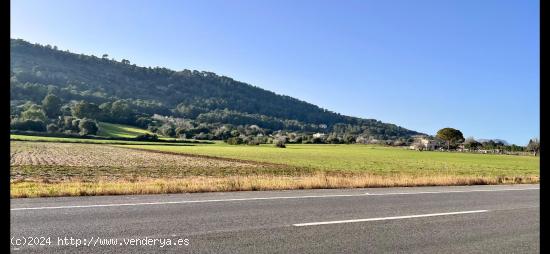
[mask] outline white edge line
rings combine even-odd
[[[481,190],[483,189],[477,190],[468,190],[448,191],[438,191],[418,192],[405,192],[385,193],[365,193],[366,195],[373,196],[396,195],[406,195],[425,194],[429,194],[450,193],[455,193],[476,192],[488,192],[509,191],[513,191],[534,190],[538,190],[541,188],[524,188],[520,189],[514,188],[510,188],[512,189],[497,189]]]
[[[291,199],[316,198],[339,197],[347,197],[370,196],[399,195],[429,194],[448,193],[476,192],[485,191],[511,191],[534,190],[539,190],[539,188],[525,188],[521,189],[509,189],[487,190],[475,190],[453,191],[429,192],[414,192],[406,193],[408,192],[398,193],[372,193],[350,194],[321,195],[305,196],[293,196],[271,197],[247,198],[225,199],[203,200],[193,200],[175,201],[159,202],[137,203],[123,203],[107,204],[85,205],[60,206],[40,207],[33,207],[11,208],[10,211],[33,210],[58,209],[86,208],[103,207],[133,206],[155,205],[176,204],[197,203],[220,202],[245,201],[262,200]]]
[[[32,210],[53,209],[76,208],[106,207],[127,206],[157,205],[172,204],[198,203],[219,202],[243,201],[262,200],[288,199],[312,198],[335,197],[347,197],[360,196],[364,196],[367,194],[343,194],[341,195],[330,195],[308,196],[292,196],[274,197],[252,198],[228,199],[206,200],[195,200],[177,201],[161,202],[139,203],[127,203],[109,204],[87,205],[62,206],[50,207],[36,207],[18,208],[14,208],[10,209],[11,211],[24,210]]]
[[[475,210],[473,211],[450,212],[444,213],[434,213],[430,214],[412,215],[400,216],[388,217],[384,217],[364,219],[342,220],[338,221],[334,221],[316,222],[306,223],[292,224],[292,226],[300,227],[307,226],[325,225],[330,224],[335,224],[350,223],[359,222],[380,221],[389,220],[406,219],[413,218],[430,217],[439,216],[454,215],[463,214],[482,213],[490,211],[488,210]]]

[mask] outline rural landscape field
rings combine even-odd
[[[481,1],[275,0],[172,0],[156,1],[122,0],[81,0],[77,1],[11,0],[10,5],[10,220],[10,253],[337,253],[540,253],[540,193],[541,169],[540,112],[540,0]]]
[[[348,145],[290,144],[284,150],[271,145],[249,146],[234,146],[219,142],[211,144],[171,144],[108,140],[101,140],[101,144],[82,139],[66,139],[18,135],[13,135],[11,143],[11,197],[26,197],[140,194],[178,193],[187,192],[332,188],[410,186],[539,183],[539,157],[486,154],[454,153],[431,151],[418,151],[379,145]]]
[[[519,145],[500,139],[482,139],[464,135],[461,130],[443,126],[435,133],[424,133],[374,119],[346,116],[298,99],[276,93],[210,72],[189,70],[175,71],[164,68],[139,67],[126,59],[117,61],[104,54],[100,57],[63,51],[49,45],[33,44],[21,39],[11,39],[11,98],[11,194],[12,198],[33,197],[142,194],[225,191],[376,187],[539,183],[539,156],[540,142],[538,138],[524,139]]]

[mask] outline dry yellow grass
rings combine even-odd
[[[489,177],[481,176],[477,177],[471,176],[413,176],[401,175],[393,176],[357,175],[352,177],[317,174],[317,175],[298,177],[270,176],[243,176],[221,177],[192,177],[173,179],[143,178],[132,180],[101,180],[92,182],[80,181],[63,181],[54,183],[41,181],[12,181],[11,186],[11,198],[38,197],[73,196],[106,195],[149,194],[186,193],[201,192],[234,191],[269,190],[309,189],[324,188],[351,188],[374,187],[398,187],[431,186],[470,185],[538,183],[540,177]]]

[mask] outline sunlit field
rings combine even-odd
[[[36,138],[42,142],[11,140],[11,197],[18,197],[140,194],[218,191],[264,190],[412,186],[535,183],[539,182],[539,157],[523,156],[414,151],[401,148],[367,145],[289,145],[285,148],[277,148],[272,145],[249,146],[245,145],[232,146],[223,143],[209,144],[188,144],[184,145],[152,143],[81,143],[76,139],[65,142],[46,141]]]
[[[470,153],[417,151],[401,148],[367,145],[287,145],[287,148],[277,148],[272,145],[250,146],[241,145],[237,146],[219,144],[215,145],[199,145],[182,147],[172,146],[160,146],[154,145],[150,146],[134,145],[122,146],[136,148],[188,154],[192,154],[283,164],[325,171],[338,172],[359,172],[388,175],[393,174],[428,175],[441,174],[480,176],[518,176],[539,175],[539,157],[486,154],[474,154]]]

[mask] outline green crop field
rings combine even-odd
[[[186,143],[177,143],[155,142],[143,141],[121,140],[99,139],[70,138],[62,137],[53,137],[37,136],[14,134],[10,134],[10,140],[15,141],[22,141],[45,142],[72,143],[102,144],[122,144],[145,145],[163,145],[165,146],[180,145],[178,146],[191,145]],[[186,140],[192,142],[198,142],[200,141]]]
[[[99,130],[97,134],[98,136],[109,137],[113,137],[132,138],[144,134],[153,134],[147,130],[138,128],[131,126],[119,124],[115,124],[103,122],[99,122]]]
[[[193,154],[282,164],[325,171],[340,172],[358,172],[388,175],[395,174],[420,175],[443,175],[482,176],[539,176],[540,157],[485,154],[481,154],[417,151],[400,148],[368,145],[287,145],[287,148],[277,148],[272,145],[250,146],[241,145],[237,146],[222,144],[216,145],[200,145],[184,147],[150,145],[146,146],[136,145],[123,145],[127,147],[189,154]]]
[[[120,124],[116,124],[103,122],[99,122],[99,129],[97,135],[102,137],[123,138],[133,138],[143,134],[154,134],[146,129],[141,129],[136,127]],[[166,140],[175,140],[175,138],[168,137],[159,135],[159,139]]]

